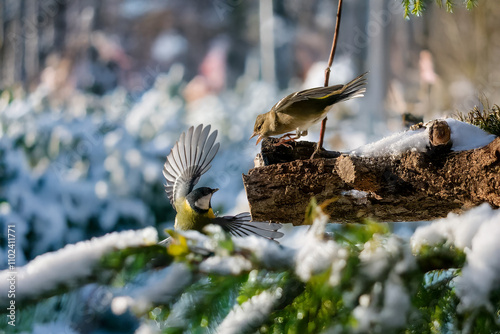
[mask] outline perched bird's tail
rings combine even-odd
[[[272,240],[282,237],[284,234],[277,231],[281,228],[281,224],[265,222],[252,222],[250,214],[246,211],[245,213],[241,213],[235,216],[227,216],[214,218],[212,222],[219,225],[233,236],[238,236],[242,237],[251,235],[255,235]]]
[[[358,97],[363,97],[365,92],[366,92],[366,88],[364,86],[366,83],[366,74],[369,72],[365,72],[348,83],[344,85],[339,102],[347,100]]]
[[[330,105],[340,102],[355,98],[364,96],[366,89],[364,86],[366,83],[366,74],[369,72],[365,72],[348,83],[344,85],[331,86],[324,89],[330,88],[334,90],[321,97],[316,97],[312,99],[324,100]]]

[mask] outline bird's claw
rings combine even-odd
[[[322,156],[326,151],[323,147],[319,148],[320,147],[317,147],[311,156],[310,159],[322,158]]]
[[[339,157],[341,154],[340,152],[334,151],[329,151],[323,148],[316,148],[312,155],[311,155],[310,159],[320,159],[318,158],[325,159],[330,159]]]
[[[274,146],[278,146],[282,145],[288,148],[292,148],[292,146],[287,142],[295,142],[295,140],[299,138],[299,136],[289,133],[287,133],[279,138],[277,143],[274,144]],[[289,139],[284,139],[287,138]]]
[[[298,136],[292,133],[287,133],[277,139],[281,142],[294,141],[299,138]],[[288,139],[285,139],[286,138]]]
[[[287,141],[277,141],[279,142],[272,144],[275,146],[284,146],[288,148],[292,148],[292,145],[288,144]]]

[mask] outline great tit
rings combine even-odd
[[[217,135],[217,130],[210,133],[211,126],[200,125],[196,128],[190,127],[187,133],[182,133],[179,140],[175,144],[167,158],[163,170],[163,174],[166,180],[165,190],[176,213],[174,228],[180,230],[196,230],[200,231],[208,224],[217,224],[232,235],[237,236],[257,235],[272,240],[282,237],[284,233],[278,232],[282,224],[263,222],[252,222],[250,213],[242,213],[235,216],[228,216],[218,217],[214,214],[211,204],[212,195],[219,189],[204,187],[193,189],[198,182],[200,177],[210,169],[212,161],[219,149],[219,143],[215,143]]]
[[[305,90],[293,93],[283,98],[273,106],[269,112],[257,116],[253,134],[250,139],[258,135],[257,144],[264,138],[271,136],[284,134],[275,145],[287,145],[286,143],[290,141],[294,141],[302,136],[307,135],[309,127],[325,118],[327,114],[336,103],[362,96],[367,89],[363,87],[366,82],[365,73],[344,85],[337,85],[326,87],[319,87]],[[287,133],[295,130],[295,133]]]

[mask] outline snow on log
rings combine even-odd
[[[358,222],[365,218],[373,218],[379,221],[411,221],[428,220],[444,217],[450,212],[456,212],[486,202],[495,207],[500,207],[500,139],[472,125],[452,119],[431,121],[419,128],[395,134],[347,153],[333,152],[323,152],[319,159],[309,159],[315,148],[315,143],[301,141],[292,144],[291,148],[273,145],[277,139],[270,138],[264,141],[255,162],[256,166],[243,179],[252,214],[253,220],[268,220],[284,223],[302,224],[306,207],[313,196],[320,202],[334,198],[338,199],[327,206],[326,211],[334,222]]]

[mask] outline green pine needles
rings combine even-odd
[[[402,0],[402,3],[405,10],[404,14],[405,18],[409,18],[411,14],[415,16],[420,16],[423,12],[428,4],[432,2],[432,0]],[[445,8],[447,12],[452,13],[455,5],[455,2],[452,0],[435,0],[435,3],[441,8]],[[478,0],[463,0],[465,7],[470,10],[477,6]]]
[[[485,131],[500,137],[500,107],[496,104],[490,106],[488,101],[485,98],[481,99],[482,108],[476,106],[466,114],[458,112],[455,117],[456,118],[461,121],[469,123],[479,127]]]

